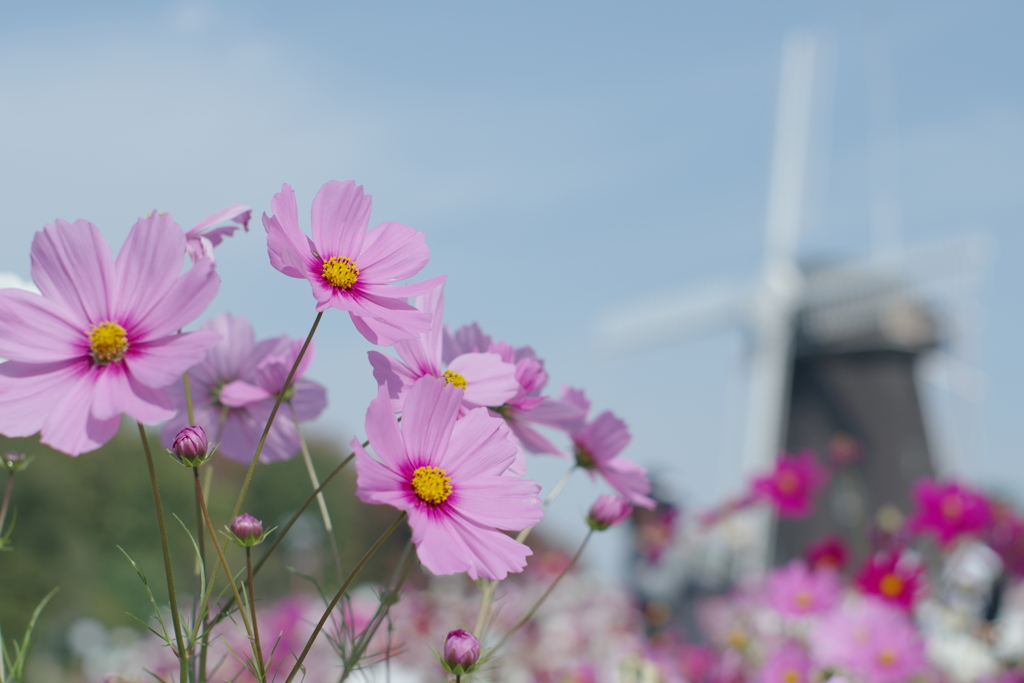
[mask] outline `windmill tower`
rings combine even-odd
[[[799,234],[806,221],[805,200],[816,81],[820,81],[820,47],[812,36],[793,34],[784,42],[762,266],[753,283],[703,287],[689,294],[640,303],[609,311],[596,328],[599,342],[609,353],[623,353],[675,343],[726,327],[741,326],[751,340],[744,444],[737,484],[770,468],[780,451],[810,448],[823,457],[844,436],[863,450],[861,459],[834,481],[812,519],[777,523],[765,510],[747,510],[737,522],[745,528],[746,548],[739,573],[758,572],[770,564],[801,554],[806,543],[826,531],[841,531],[852,537],[883,504],[907,511],[912,480],[936,471],[915,383],[915,361],[940,341],[939,322],[913,290],[922,280],[979,269],[984,259],[984,243],[974,238],[908,252],[888,247],[866,260],[807,267],[797,261]]]

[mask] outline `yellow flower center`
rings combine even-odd
[[[785,494],[791,494],[797,491],[800,485],[800,479],[797,475],[790,471],[784,471],[776,476],[776,484],[779,490]]]
[[[350,290],[357,282],[360,271],[355,262],[346,257],[332,257],[323,261],[322,274],[325,280],[335,287],[345,290]]]
[[[890,598],[894,598],[900,595],[903,591],[905,585],[903,580],[893,573],[889,573],[882,578],[879,585],[879,589],[882,594]]]
[[[122,359],[128,348],[128,342],[126,330],[120,324],[110,321],[104,321],[100,325],[94,326],[88,336],[90,345],[90,354],[97,365],[104,365]]]
[[[414,471],[411,483],[414,493],[425,503],[436,505],[445,502],[453,491],[450,479],[445,470],[434,466],[421,466]]]
[[[804,590],[799,590],[794,597],[794,604],[800,609],[809,609],[814,604],[814,596],[810,591]]]
[[[782,678],[785,683],[799,683],[801,679],[800,672],[795,669],[791,668],[785,670],[783,674]]]
[[[460,374],[449,369],[443,373],[444,385],[453,385],[464,390],[466,389],[466,380],[463,375]]]
[[[895,651],[886,647],[880,651],[878,655],[879,663],[885,666],[891,666],[897,662],[897,655]]]

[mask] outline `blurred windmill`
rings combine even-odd
[[[850,537],[885,505],[907,511],[912,480],[936,471],[915,382],[915,360],[940,341],[938,320],[916,292],[933,279],[980,272],[986,250],[984,241],[975,237],[906,251],[898,248],[898,207],[892,194],[873,206],[873,253],[868,259],[810,266],[797,261],[798,241],[806,220],[806,196],[816,82],[820,82],[821,48],[813,36],[795,33],[786,39],[783,51],[762,267],[754,282],[701,287],[688,293],[633,304],[608,312],[596,326],[600,345],[611,354],[624,354],[674,344],[729,327],[740,326],[749,337],[749,383],[743,451],[736,483],[770,468],[779,451],[810,448],[822,456],[829,452],[861,455],[842,477],[835,477],[812,519],[775,524],[767,513],[748,510],[743,520],[748,553],[741,571],[758,571],[773,559],[779,562],[801,553],[807,542],[828,531],[845,531]]]

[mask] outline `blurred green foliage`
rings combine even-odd
[[[108,626],[129,625],[142,628],[129,614],[148,622],[152,612],[142,584],[117,545],[143,566],[158,601],[166,605],[166,586],[151,487],[137,426],[126,421],[115,439],[96,451],[73,459],[39,444],[37,439],[0,439],[0,452],[19,451],[36,457],[27,469],[15,475],[12,504],[18,513],[10,550],[0,553],[0,620],[5,638],[20,636],[38,602],[55,586],[62,588],[42,615],[39,628],[40,646],[62,658],[67,655],[64,635],[69,624],[83,615],[97,618]],[[296,591],[313,592],[313,586],[288,568],[313,576],[332,593],[339,583],[318,506],[313,502],[257,577],[256,590],[261,601]],[[167,520],[179,605],[187,612],[197,588],[195,553],[174,513],[195,533],[196,521],[193,472],[168,456],[155,432],[149,434]],[[363,505],[355,496],[355,470],[352,462],[324,490],[340,552],[342,574],[346,574],[398,513],[389,507]],[[242,509],[270,526],[282,527],[313,491],[301,454],[289,461],[258,466]],[[214,466],[208,511],[218,531],[228,523],[247,467],[216,455],[199,470]],[[364,569],[356,583],[381,580],[394,565],[409,534],[404,524]],[[349,452],[313,437],[309,447],[322,480]],[[244,551],[231,544],[226,556],[234,572],[244,567]],[[212,567],[215,554],[207,536],[207,567]],[[254,549],[254,560],[260,556],[269,543]],[[0,470],[0,492],[8,476]]]

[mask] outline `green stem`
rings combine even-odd
[[[8,475],[8,479],[5,487],[5,491],[3,501],[0,505],[0,539],[3,539],[3,529],[11,498],[12,498],[14,473],[12,470]]]
[[[144,426],[140,423],[137,423],[146,458],[156,511],[164,562],[172,619],[178,650],[177,654],[180,664],[180,678],[183,682],[187,680],[188,674],[188,657],[185,651],[178,609],[167,533],[159,488],[157,481],[151,452]]]
[[[253,636],[255,645],[259,678],[262,683],[266,683],[266,667],[263,655],[258,628],[255,600],[255,595],[253,585],[253,571],[251,559],[251,547],[246,545],[246,555],[248,586]]]
[[[478,639],[482,638],[482,633],[490,614],[490,609],[494,591],[498,582],[484,579],[481,589],[481,603],[473,633]],[[568,483],[578,466],[574,464],[565,473],[545,498],[542,503],[542,509],[546,509],[558,496]],[[535,526],[524,528],[518,535],[515,540],[523,544]]]
[[[253,574],[256,575],[269,557],[277,548],[290,529],[313,501],[318,493],[322,491],[333,478],[355,457],[354,452],[340,463],[324,480],[320,485],[306,500],[303,504],[293,515],[285,526],[275,535],[275,539],[269,548],[261,557],[254,568]],[[220,610],[211,623],[211,627],[223,619],[231,608],[234,598],[231,598],[227,604]],[[217,566],[219,569],[219,559]]]
[[[190,389],[190,382],[188,373],[186,370],[183,374],[184,391],[186,399],[187,413],[189,424],[191,426],[195,426],[194,410],[193,405],[192,397]]]
[[[238,516],[245,498],[253,474],[268,435],[285,394],[290,386],[299,365],[309,345],[323,315],[323,312],[318,312],[313,324],[294,362],[282,388],[278,394],[249,467],[238,498],[231,516],[233,518]]]
[[[586,535],[578,550],[570,562],[528,611],[502,638],[494,647],[494,651],[497,651],[508,639],[512,635],[532,617],[541,605],[551,593],[565,575],[571,570],[578,560],[592,535],[594,530],[590,528]]]
[[[369,625],[359,637],[349,656],[345,659],[344,668],[339,682],[344,682],[360,660],[365,649],[388,614],[391,607],[395,602],[394,598],[397,591],[401,590],[413,566],[411,559],[414,546],[411,539],[405,546],[399,560],[387,585],[387,589],[381,592],[381,601]]]
[[[384,532],[359,561],[350,573],[326,609],[289,674],[285,683],[290,683],[301,668],[302,663],[333,610],[355,577],[367,562],[406,517],[406,512],[402,511],[388,529]]]
[[[203,516],[214,546],[217,550],[220,564],[224,566],[226,574],[232,589],[232,592],[242,618],[245,629],[249,638],[253,639],[253,633],[252,628],[245,611],[243,603],[241,599],[234,581],[234,576],[231,572],[223,552],[221,545],[217,542],[216,533],[211,522],[202,492],[201,484],[197,475],[194,480],[196,490],[200,500]],[[212,587],[213,580],[211,578],[210,585]]]
[[[322,491],[317,494],[317,500],[333,557],[338,583],[342,582],[342,575],[340,555],[331,520]],[[299,439],[301,451],[313,488],[318,489],[320,485],[310,453],[296,412],[293,405],[289,401],[289,406]]]

